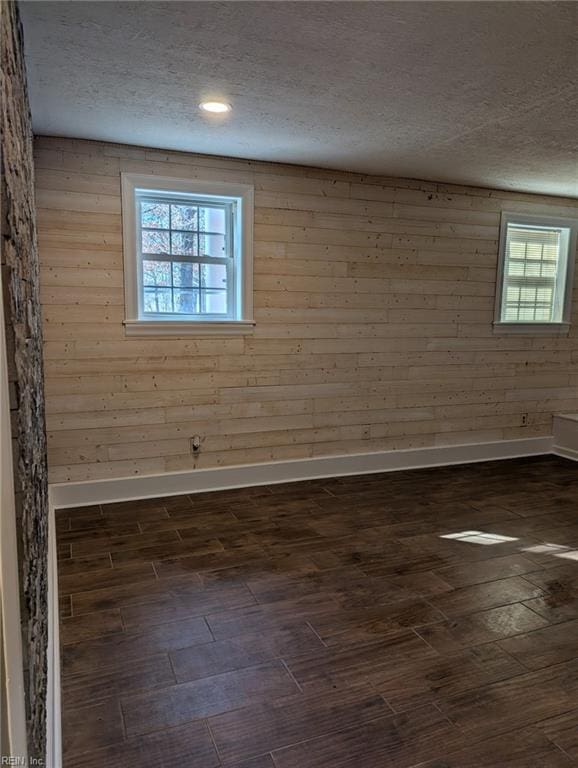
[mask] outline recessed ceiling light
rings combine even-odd
[[[199,107],[204,111],[215,113],[225,113],[231,111],[231,105],[225,102],[217,101],[208,101],[204,102],[200,102]]]

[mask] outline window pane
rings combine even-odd
[[[547,322],[552,320],[552,308],[554,300],[554,286],[525,286],[519,287],[507,285],[505,293],[505,306],[504,319],[511,322]]]
[[[169,229],[169,205],[165,203],[141,201],[141,223],[142,227],[151,228],[156,228]]]
[[[169,313],[173,312],[172,303],[172,292],[170,288],[144,288],[144,313]]]
[[[143,260],[143,286],[171,286],[171,267],[170,262],[163,262],[147,260]]]
[[[199,290],[192,290],[174,289],[174,311],[177,313],[195,314],[199,312]]]
[[[204,287],[213,288],[226,289],[227,285],[227,273],[226,266],[222,264],[201,264],[201,285]]]
[[[224,208],[205,207],[200,209],[200,224],[199,229],[202,231],[225,234],[226,230],[226,214]]]
[[[205,304],[204,311],[208,314],[227,314],[227,292],[222,290],[203,290]]]
[[[179,316],[196,316],[199,320],[206,316],[216,315],[224,319],[233,309],[230,298],[234,273],[232,266],[233,250],[234,205],[225,198],[204,198],[167,191],[167,195],[159,194],[157,199],[147,196],[156,194],[139,192],[137,201],[140,229],[141,274],[142,278],[141,311],[149,316],[153,314]]]
[[[171,229],[184,230],[197,230],[197,210],[196,206],[186,205],[171,205]]]
[[[226,257],[227,255],[225,248],[225,239],[224,235],[207,235],[203,234],[199,236],[199,243],[200,255],[214,257]]]
[[[170,247],[169,232],[142,231],[142,252],[145,253],[156,254],[168,254]]]
[[[553,227],[536,227],[513,224],[507,224],[504,278],[504,296],[502,312],[502,319],[511,322],[551,322],[560,320],[562,304],[556,297],[563,294],[564,275],[559,275],[560,266],[561,230]]]
[[[176,287],[197,287],[199,284],[199,265],[185,262],[173,262],[172,266],[173,272],[173,285]]]
[[[190,256],[197,255],[197,235],[194,233],[186,233],[172,232],[172,254],[177,255],[188,255]]]

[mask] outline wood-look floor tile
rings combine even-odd
[[[356,600],[373,605],[391,601],[404,597],[401,589],[385,581],[373,580],[357,569],[350,567],[342,569],[339,573],[317,572],[293,575],[277,575],[248,579],[247,584],[259,603],[268,603],[296,598],[307,595],[325,595],[330,599],[338,600],[340,604],[347,602],[351,604]]]
[[[157,691],[139,694],[121,698],[126,729],[128,737],[181,724],[190,720],[208,717],[254,703],[267,701],[297,693],[297,686],[282,663],[275,661],[263,665],[243,669],[176,685]]]
[[[520,544],[519,549],[523,556],[532,561],[546,570],[555,568],[564,563],[572,562],[576,562],[576,551],[569,548],[561,544],[545,541],[535,537],[531,541],[527,539],[520,539]],[[524,579],[528,574],[524,574]]]
[[[505,579],[477,584],[457,589],[452,592],[431,598],[431,603],[449,617],[464,615],[514,603],[525,601],[541,596],[543,593],[541,589],[519,577]]]
[[[422,534],[435,533],[439,527],[439,523],[432,519],[418,520],[403,522],[399,522],[395,517],[395,513],[390,513],[392,522],[388,524],[370,526],[366,526],[360,533],[362,535],[371,539],[377,536],[384,540],[392,539],[396,539],[400,540]],[[359,527],[355,528],[355,520],[350,520],[353,529],[351,533],[359,532]]]
[[[110,699],[105,702],[84,707],[63,708],[62,717],[63,741],[63,750],[66,755],[85,753],[91,753],[105,747],[121,743],[124,739],[124,733],[119,701]]]
[[[91,528],[87,530],[73,531],[68,531],[59,535],[59,540],[64,544],[66,543],[70,545],[72,555],[76,557],[84,557],[99,554],[107,554],[108,552],[106,545],[109,541],[140,535],[140,530],[135,522],[128,531],[124,528],[111,527]]]
[[[241,762],[243,763],[232,765],[231,768],[275,768],[273,760],[270,754],[269,754],[250,759],[251,760],[246,761]]]
[[[99,518],[91,519],[82,518],[78,519],[74,518],[70,518],[70,534],[66,534],[66,538],[71,541],[77,540],[83,537],[87,538],[98,537],[99,533],[104,534],[108,533],[112,536],[120,536],[137,534],[141,532],[137,521],[118,521],[104,517]]]
[[[431,569],[439,571],[442,566],[458,565],[492,559],[500,555],[514,554],[520,550],[517,540],[506,542],[490,546],[486,546],[475,539],[475,534],[479,529],[459,528],[447,530],[443,533],[443,538],[438,535],[428,535],[409,537],[403,541],[404,545],[412,550],[437,557],[443,561],[442,565]],[[491,531],[481,528],[478,533],[491,535]],[[471,531],[474,535],[468,538],[467,531]],[[462,538],[444,538],[450,536],[454,536]],[[466,536],[460,536],[465,532]]]
[[[529,517],[550,512],[568,511],[571,513],[575,508],[571,501],[559,501],[545,496],[542,500],[534,504],[529,502],[520,505],[513,509],[517,514],[523,517]]]
[[[152,500],[156,505],[164,507],[169,514],[175,513],[178,514],[194,507],[192,499],[189,495],[183,494],[185,495],[177,495],[158,497]],[[104,507],[102,512],[105,512]]]
[[[515,491],[508,493],[494,496],[491,501],[495,504],[502,506],[516,513],[521,516],[529,516],[543,514],[548,511],[548,505],[545,499],[538,493],[533,493],[529,491]]]
[[[237,518],[229,511],[217,511],[198,513],[192,506],[185,511],[180,511],[160,520],[139,522],[139,527],[143,533],[157,532],[171,530],[190,530],[198,536],[201,531],[209,529],[213,533],[220,530],[226,530],[238,524]]]
[[[448,582],[439,575],[430,571],[425,571],[416,573],[408,573],[404,575],[394,576],[387,577],[392,585],[401,589],[404,596],[411,597],[423,597],[427,598],[433,596],[451,592],[453,588]]]
[[[244,708],[209,718],[209,725],[219,753],[225,765],[234,765],[251,757],[302,741],[364,723],[391,713],[381,696],[360,687],[337,692],[327,692],[296,696],[292,698]]]
[[[160,654],[136,661],[126,657],[124,663],[112,669],[106,669],[96,668],[92,671],[79,674],[62,676],[62,693],[63,705],[69,708],[87,705],[110,698],[115,698],[142,690],[148,690],[170,686],[176,682],[175,676],[167,654]]]
[[[293,520],[299,517],[308,515],[308,513],[313,517],[319,513],[319,506],[314,500],[308,501],[295,501],[278,499],[270,501],[263,499],[251,505],[246,504],[242,507],[235,507],[233,511],[236,518],[241,522],[247,523],[264,522],[270,522],[276,520],[288,519]]]
[[[536,725],[536,729],[542,732],[550,741],[561,749],[574,760],[578,762],[578,708],[557,717],[540,722]]]
[[[184,768],[218,768],[220,763],[205,722],[192,722],[178,727],[129,739],[113,746],[93,750],[88,753],[66,759],[66,768],[103,768],[107,766],[122,768],[168,768],[175,765]]]
[[[60,637],[62,645],[81,642],[85,640],[115,633],[123,631],[123,626],[120,611],[116,609],[112,610],[100,611],[63,619],[60,626]]]
[[[339,611],[311,617],[311,625],[327,645],[331,646],[348,644],[354,642],[367,642],[398,629],[443,621],[445,615],[428,603],[418,599],[403,599],[381,606]]]
[[[578,760],[575,734],[578,693],[578,590],[577,531],[578,485],[574,463],[554,457],[532,458],[312,481],[57,511],[62,630],[62,684],[65,768],[94,768],[109,764],[135,768],[177,764],[193,768],[447,768],[561,768]]]
[[[211,513],[222,514],[231,513],[237,517],[237,512],[243,512],[244,510],[254,508],[256,503],[261,503],[256,499],[233,499],[217,504],[213,501],[207,500],[203,502],[196,501],[192,502],[193,514],[201,516]],[[169,510],[169,517],[184,515],[184,510]],[[190,499],[197,498],[194,494]]]
[[[361,532],[370,536],[384,535],[389,538],[394,538],[401,535],[401,528],[404,524],[397,523],[393,511],[382,511],[377,518],[380,524],[378,528],[376,524],[376,514],[372,511],[358,510],[358,514],[354,517],[346,511],[334,512],[325,515],[319,518],[309,515],[314,519],[310,523],[310,527],[324,537],[336,537],[356,535]],[[422,523],[416,523],[419,527],[419,533],[422,528]]]
[[[92,565],[87,570],[68,574],[64,572],[59,578],[59,588],[61,592],[69,594],[85,592],[119,586],[125,586],[146,581],[156,581],[156,575],[151,563],[144,563],[113,569],[111,563],[109,555],[103,561],[104,568],[98,569]],[[93,560],[100,560],[99,556]]]
[[[287,553],[274,557],[256,557],[249,562],[240,565],[212,570],[199,571],[199,576],[203,584],[220,583],[245,583],[257,578],[263,578],[269,576],[289,576],[296,577],[320,571],[310,558],[305,555]]]
[[[576,521],[575,509],[571,512],[570,510],[562,512],[549,512],[545,514],[522,518],[518,516],[511,520],[502,522],[498,525],[494,525],[492,530],[496,533],[500,534],[523,535],[543,534],[544,531],[555,531],[564,526],[574,525]]]
[[[108,551],[94,556],[76,557],[70,557],[63,559],[59,559],[58,565],[59,581],[59,591],[64,592],[69,590],[70,584],[76,583],[77,578],[85,578],[94,571],[100,571],[108,569],[112,569],[112,563]]]
[[[485,645],[452,654],[397,661],[371,673],[369,678],[377,691],[381,693],[394,710],[399,712],[435,702],[439,696],[447,696],[509,678],[526,671],[524,667],[494,645]]]
[[[575,521],[572,525],[559,526],[544,528],[533,535],[543,541],[576,549],[578,546],[578,525]]]
[[[157,498],[153,499],[145,499],[133,500],[103,504],[101,506],[103,516],[108,517],[113,520],[121,522],[126,520],[133,521],[156,519],[168,516],[165,498]],[[182,503],[188,503],[187,497],[183,497],[186,501]]]
[[[79,592],[72,595],[73,614],[79,614],[125,607],[130,605],[150,602],[160,597],[169,596],[169,589],[158,580],[122,584],[102,589],[94,589],[84,592]]]
[[[227,640],[223,640],[178,650],[170,654],[177,681],[182,682],[215,675],[245,667],[254,666],[279,658],[317,651],[324,647],[321,641],[308,625],[304,624],[302,626],[280,630],[264,635],[247,635]]]
[[[256,604],[256,600],[245,585],[225,586],[218,585],[204,586],[194,584],[187,590],[179,591],[171,588],[167,594],[143,604],[127,606],[121,609],[124,624],[129,629],[144,629],[148,626],[170,622],[214,612],[248,606]]]
[[[71,597],[68,595],[59,595],[59,615],[61,620],[68,617],[72,616],[72,606]]]
[[[256,529],[243,533],[219,534],[219,539],[226,550],[251,546],[259,546],[273,549],[278,546],[284,547],[296,544],[304,546],[322,547],[324,539],[321,535],[312,529],[304,526],[290,526],[281,527],[275,525],[260,529]]]
[[[211,552],[193,553],[183,554],[179,557],[171,556],[158,560],[153,556],[153,565],[160,580],[193,573],[201,573],[205,571],[216,571],[234,567],[249,566],[257,561],[266,557],[264,549],[256,547],[251,547],[244,550],[225,551],[221,548]]]
[[[496,734],[523,727],[567,712],[575,708],[578,700],[578,660],[536,672],[530,672],[484,687],[438,700],[437,705],[455,724],[467,734],[482,737],[492,732]]]
[[[71,545],[67,543],[63,543],[59,541],[57,545],[57,556],[59,565],[71,557]]]
[[[425,534],[433,534],[440,535],[452,531],[467,529],[468,530],[481,528],[494,530],[496,526],[503,525],[510,521],[517,521],[521,519],[514,513],[499,507],[489,507],[482,511],[476,510],[463,503],[458,509],[456,504],[450,507],[446,504],[442,505],[433,504],[428,507],[425,513],[420,512],[416,514],[414,509],[397,514],[398,519],[405,516],[405,521],[398,524],[397,535],[405,538]],[[415,530],[412,534],[411,525],[415,526]]]
[[[291,482],[275,484],[267,486],[269,494],[263,501],[271,501],[271,497],[295,501],[305,501],[322,499],[326,499],[329,494],[325,489],[325,483],[321,480],[307,480],[300,482]],[[256,494],[252,494],[253,498]]]
[[[70,518],[66,517],[62,517],[55,516],[55,531],[57,535],[70,530]]]
[[[119,566],[130,563],[148,562],[188,556],[195,551],[197,558],[204,554],[212,554],[223,550],[223,546],[217,538],[210,538],[197,541],[185,541],[179,540],[168,542],[164,544],[159,543],[149,546],[118,550],[111,553],[113,566]],[[150,536],[153,541],[154,537],[174,532],[165,532],[165,534],[143,534],[143,536]]]
[[[96,554],[100,552],[107,552],[113,554],[121,553],[126,550],[143,550],[150,546],[158,547],[164,544],[170,545],[176,543],[180,543],[176,531],[153,532],[144,534],[138,533],[122,536],[118,536],[105,531],[99,533],[103,534],[91,540],[81,540],[72,542],[72,553],[74,557]]]
[[[83,514],[71,512],[68,510],[63,510],[70,512],[67,516],[61,515],[57,516],[56,520],[57,526],[57,533],[61,536],[66,535],[66,532],[83,529],[97,528],[105,522],[103,517],[98,507],[93,507],[90,511]]]
[[[449,652],[465,647],[473,646],[528,632],[548,625],[547,621],[525,606],[520,604],[513,604],[465,616],[424,627],[418,627],[417,631],[428,643],[441,652]]]
[[[287,664],[294,677],[304,690],[312,691],[342,687],[369,681],[381,672],[404,661],[437,658],[438,654],[414,632],[410,630],[399,630],[371,643],[354,645],[344,648],[330,648],[296,657],[287,659]]]
[[[428,761],[411,768],[569,768],[573,763],[565,755],[543,736],[530,727],[501,736],[486,738],[450,755],[444,753],[443,757],[439,760]]]
[[[524,575],[525,580],[540,587],[548,594],[555,594],[561,592],[565,593],[569,597],[578,597],[578,562],[573,560],[556,559],[554,565],[545,569],[532,572]]]
[[[233,545],[225,548],[239,548],[235,545],[238,538],[240,546],[252,546],[250,534],[264,534],[273,533],[278,530],[278,524],[269,520],[249,523],[237,520],[231,512],[227,517],[221,512],[216,515],[206,512],[198,518],[194,518],[195,525],[192,525],[190,520],[186,521],[178,519],[179,524],[178,528],[180,537],[184,540],[198,538],[204,535],[209,531],[211,536],[219,536],[225,545],[229,540]]]
[[[311,617],[318,618],[326,612],[338,610],[338,605],[322,596],[311,595],[295,601],[286,601],[270,604],[262,604],[234,610],[224,611],[206,616],[207,622],[215,639],[227,639],[240,635],[265,633],[290,627],[301,626]]]
[[[385,552],[381,554],[372,555],[364,554],[360,556],[355,553],[354,564],[358,564],[361,570],[368,575],[377,577],[400,576],[426,571],[432,571],[443,567],[453,561],[435,552],[426,552],[408,548],[402,545],[392,546],[392,552]]]
[[[454,587],[458,588],[523,575],[531,572],[540,570],[540,567],[530,560],[517,554],[503,557],[498,557],[482,562],[470,563],[466,565],[449,567],[436,572],[435,574]]]
[[[568,622],[545,627],[523,635],[516,636],[500,642],[500,646],[517,659],[529,669],[538,669],[569,660],[578,657],[578,620]]]
[[[87,517],[102,516],[101,506],[97,504],[98,505],[80,506],[56,509],[55,512],[55,518],[57,519],[73,517],[76,518]]]
[[[423,708],[415,711],[377,719],[363,725],[332,733],[272,752],[276,768],[327,768],[331,766],[342,768],[405,768],[425,759],[441,754],[442,750],[463,743],[463,735],[436,708]]]
[[[524,602],[525,605],[550,623],[556,623],[568,621],[578,618],[578,597],[570,596],[564,591],[549,593],[546,597],[538,598]]]
[[[196,618],[152,627],[142,633],[119,633],[62,647],[62,674],[78,674],[109,667],[123,667],[128,660],[133,661],[202,643],[211,642],[213,638],[204,619]]]

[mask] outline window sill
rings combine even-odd
[[[511,334],[534,335],[567,335],[570,329],[570,323],[519,323],[493,322],[493,334],[504,335]]]
[[[187,337],[212,336],[218,335],[225,336],[248,335],[253,333],[255,324],[253,321],[189,321],[167,320],[158,321],[154,320],[124,320],[125,336],[151,336],[164,337],[168,336]]]

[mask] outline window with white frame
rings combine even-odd
[[[522,330],[567,331],[569,326],[573,271],[576,254],[576,222],[565,219],[509,213],[503,213],[501,226],[498,282],[496,300],[496,325],[498,329],[517,331]]]
[[[247,185],[192,181],[128,174],[122,174],[126,316],[125,325],[128,334],[141,335],[145,334],[247,332],[252,329],[252,256],[253,188]]]

